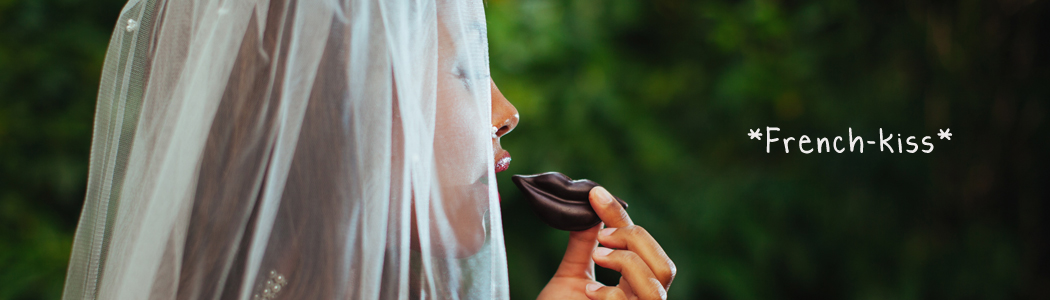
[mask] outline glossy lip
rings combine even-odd
[[[497,158],[495,162],[495,172],[497,173],[502,172],[508,169],[511,161],[511,157],[508,151],[501,149],[499,149],[496,156]]]

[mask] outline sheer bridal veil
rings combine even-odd
[[[76,235],[63,299],[507,299],[507,274],[501,222],[494,180],[486,28],[481,0],[130,0],[122,11],[106,54],[96,113],[87,194]]]

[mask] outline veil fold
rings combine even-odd
[[[481,1],[433,0],[392,1],[388,0],[130,0],[122,11],[107,51],[97,106],[87,194],[76,234],[63,299],[504,299],[508,297],[505,252],[493,171],[487,44]]]

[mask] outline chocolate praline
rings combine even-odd
[[[599,185],[593,181],[585,179],[574,180],[563,174],[556,172],[550,172],[534,175],[513,175],[511,179],[522,192],[542,221],[554,228],[567,231],[579,231],[589,229],[600,223],[601,220],[590,204],[589,197],[590,190]],[[618,198],[614,197],[624,208],[628,206],[626,202]]]

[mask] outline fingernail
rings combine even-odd
[[[603,187],[598,186],[600,187],[595,187],[598,189],[597,194],[601,203],[608,204],[612,202],[613,202],[613,196]]]
[[[613,250],[613,249],[602,247],[597,247],[595,251],[593,252],[598,256],[606,256],[610,254]]]
[[[618,229],[616,228],[607,228],[600,230],[599,234],[602,236],[606,236],[610,235]]]
[[[599,289],[604,286],[601,284],[596,282],[592,282],[592,283],[587,284],[586,289],[591,292],[593,292]]]

